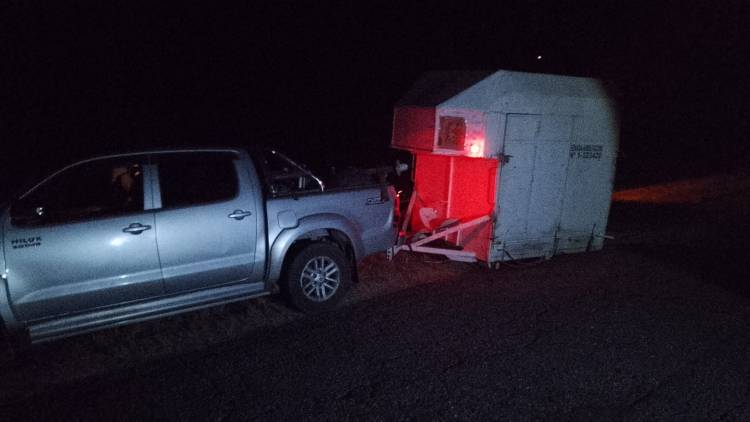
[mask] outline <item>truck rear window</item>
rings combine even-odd
[[[162,206],[164,208],[182,207],[224,201],[234,198],[238,191],[238,180],[234,165],[235,155],[230,153],[193,153],[188,152],[160,155],[154,157],[158,165]]]

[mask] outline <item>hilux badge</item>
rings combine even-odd
[[[19,249],[31,247],[41,246],[42,238],[39,236],[35,236],[33,237],[22,238],[16,239],[12,239],[11,244],[13,249]]]

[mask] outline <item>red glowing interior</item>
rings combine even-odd
[[[415,188],[417,196],[411,216],[411,227],[413,231],[436,229],[447,220],[454,219],[464,222],[492,213],[494,209],[498,160],[492,159],[426,154],[417,154],[415,168]],[[465,250],[474,252],[480,260],[487,261],[491,224],[483,224],[464,230],[459,241],[455,236],[450,241],[458,242]]]

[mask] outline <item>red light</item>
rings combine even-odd
[[[469,142],[468,155],[472,157],[482,157],[483,153],[484,141],[483,139],[476,139]]]

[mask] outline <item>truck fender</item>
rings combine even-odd
[[[306,235],[316,231],[327,230],[336,230],[346,235],[352,247],[354,255],[355,262],[363,257],[364,249],[360,235],[360,231],[352,222],[342,215],[330,213],[324,213],[305,217],[299,220],[297,227],[286,229],[280,233],[271,246],[269,259],[270,263],[266,280],[275,281],[280,278],[286,256],[291,246],[299,239],[304,239]]]

